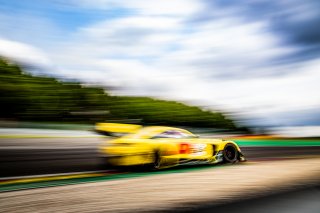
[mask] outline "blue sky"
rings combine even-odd
[[[113,88],[112,93],[123,95],[144,95],[181,101],[209,108],[227,111],[239,117],[248,119],[250,123],[261,125],[320,125],[320,86],[319,82],[320,54],[320,4],[315,0],[307,0],[303,2],[296,0],[270,1],[242,0],[227,1],[221,0],[165,0],[161,1],[149,0],[63,0],[12,0],[8,1],[0,0],[0,54],[22,63],[30,65],[50,75],[79,80],[85,83],[93,83]]]
[[[107,11],[102,11],[98,9],[93,9],[87,10],[80,7],[75,7],[72,3],[68,4],[68,1],[60,1],[27,0],[23,1],[19,0],[12,0],[8,1],[1,1],[0,12],[8,15],[21,16],[31,15],[40,19],[46,19],[50,20],[55,23],[65,31],[73,31],[80,27],[85,26],[102,19],[110,19],[120,17],[130,12],[120,8],[111,8]]]

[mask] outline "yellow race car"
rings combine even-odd
[[[104,142],[99,148],[104,163],[110,166],[138,166],[142,165],[150,167],[153,169],[158,169],[185,164],[215,164],[223,162],[233,163],[239,161],[246,161],[239,147],[235,142],[221,139],[207,139],[201,138],[184,129],[179,128],[158,126],[144,127],[137,125],[101,123],[96,126],[97,132],[116,133],[129,133],[129,134]]]

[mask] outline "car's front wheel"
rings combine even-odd
[[[228,144],[224,147],[223,155],[224,161],[230,163],[234,163],[236,162],[238,158],[238,154],[237,147],[233,144],[230,143]]]

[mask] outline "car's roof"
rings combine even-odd
[[[182,132],[186,134],[193,135],[192,133],[184,129],[180,128],[164,126],[147,126],[149,127],[144,127],[142,128],[138,131],[136,133],[130,134],[124,137],[137,138],[148,138],[154,136],[163,132],[172,130],[173,131],[178,131]]]

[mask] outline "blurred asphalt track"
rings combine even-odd
[[[223,204],[215,205],[205,204],[195,209],[188,211],[184,211],[184,213],[204,213],[215,212],[232,213],[236,212],[257,213],[255,212],[264,213],[271,213],[269,212],[278,213],[318,213],[320,209],[320,183],[316,185],[306,186],[297,189],[289,190],[282,192],[273,194],[269,194],[262,196],[258,196],[254,198],[247,199],[230,202],[230,201]]]
[[[97,146],[107,139],[100,137],[77,138],[59,137],[54,138],[0,138],[0,170],[2,178],[14,176],[36,175],[60,173],[81,172],[101,170],[102,167],[97,150]],[[301,147],[293,146],[289,147],[279,146],[269,146],[265,147],[261,146],[257,147],[253,146],[242,146],[241,148],[246,157],[250,161],[273,160],[278,160],[284,158],[297,158],[320,154],[320,146],[309,146]]]

